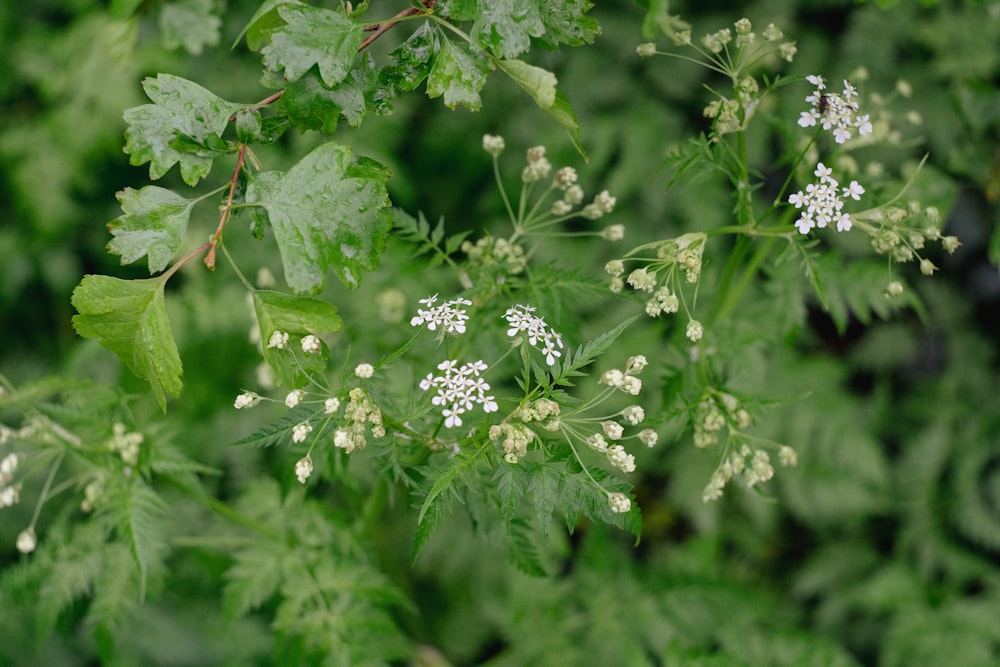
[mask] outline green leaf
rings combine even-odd
[[[563,126],[572,142],[577,150],[585,159],[589,160],[587,153],[583,148],[580,130],[575,114],[572,110],[568,99],[557,91],[554,103],[546,110],[559,124]]]
[[[490,70],[490,59],[480,52],[474,52],[467,46],[444,39],[436,56],[427,81],[427,95],[432,99],[443,95],[445,105],[453,110],[460,104],[473,111],[478,111],[481,107],[481,99],[479,93],[485,84],[487,74]]]
[[[562,359],[552,371],[555,384],[568,385],[567,378],[582,375],[578,370],[593,362],[599,356],[608,349],[621,333],[640,317],[636,315],[628,318],[620,323],[612,329],[603,333],[596,338],[576,348],[567,350]]]
[[[541,37],[545,32],[545,26],[542,21],[536,3],[532,0],[489,0],[479,3],[479,13],[473,25],[471,36],[483,49],[488,49],[501,58],[512,58],[528,50],[531,45],[531,37]]]
[[[264,359],[272,369],[280,384],[291,387],[302,386],[308,382],[309,376],[324,371],[326,363],[324,354],[295,354],[294,350],[303,336],[312,333],[339,331],[342,324],[335,307],[321,300],[269,291],[254,291],[253,298],[262,340],[266,342],[263,350]],[[267,347],[266,343],[276,330],[290,334],[290,349],[280,349]]]
[[[431,70],[434,55],[440,48],[437,33],[431,25],[429,21],[425,21],[407,40],[390,54],[392,64],[381,68],[378,73],[378,87],[373,97],[379,111],[385,113],[392,110],[389,102],[403,92],[411,91],[427,78]]]
[[[214,159],[224,151],[217,150],[182,151],[175,148],[174,141],[182,137],[204,146],[210,137],[219,141],[232,115],[241,109],[242,105],[223,100],[201,86],[185,79],[167,74],[160,74],[155,78],[147,78],[143,83],[144,90],[153,103],[125,110],[123,117],[127,123],[125,152],[130,155],[130,164],[137,166],[150,162],[150,178],[158,179],[167,173],[174,164],[179,162],[182,179],[189,185],[194,186],[209,173]]]
[[[243,549],[236,554],[233,564],[226,573],[226,583],[223,592],[223,605],[227,612],[237,616],[241,616],[259,607],[276,594],[283,579],[283,560],[281,550],[274,548],[268,548],[262,545],[254,545],[254,547]]]
[[[361,270],[375,270],[387,242],[391,221],[384,208],[390,204],[385,184],[390,172],[374,160],[355,157],[350,147],[327,143],[315,149],[287,172],[262,172],[248,184],[246,202],[265,208],[283,260],[286,281],[296,292],[317,292],[324,287],[327,270],[334,269],[344,284],[353,288],[359,284]]]
[[[284,70],[285,78],[290,81],[300,78],[314,65],[318,67],[323,82],[331,88],[346,78],[363,39],[363,28],[339,12],[302,5],[282,5],[277,8],[278,14],[287,24],[271,31],[269,44],[261,50],[265,66],[272,71]]]
[[[144,597],[146,578],[150,566],[159,562],[159,553],[163,547],[162,537],[159,532],[164,523],[166,504],[150,487],[138,481],[121,489],[121,497],[111,496],[107,511],[117,513],[118,528],[128,544],[139,571],[140,585],[140,599]]]
[[[165,282],[162,278],[129,281],[102,275],[87,275],[72,293],[72,304],[80,313],[72,318],[73,325],[79,336],[95,339],[103,346],[114,352],[129,369],[139,377],[148,381],[162,410],[166,410],[166,395],[180,396],[182,367],[167,316],[163,290]]]
[[[288,84],[276,107],[277,112],[286,115],[293,126],[303,130],[319,130],[327,134],[335,133],[341,114],[352,127],[358,127],[367,114],[367,104],[366,93],[375,81],[375,71],[372,58],[366,55],[360,67],[353,69],[345,79],[333,87],[326,85],[315,71],[311,70],[298,79]]]
[[[541,39],[554,45],[565,44],[572,46],[578,46],[592,43],[602,33],[596,19],[584,15],[595,5],[587,0],[564,0],[560,2],[554,2],[548,1],[539,3],[539,12],[546,31]]]
[[[302,4],[297,0],[266,0],[257,10],[234,41],[233,48],[237,45],[239,41],[245,37],[248,49],[257,53],[267,43],[272,29],[285,24],[278,13],[278,7],[287,4]]]
[[[544,69],[530,65],[520,60],[501,60],[496,64],[519,85],[530,94],[537,104],[545,110],[549,110],[555,102],[557,80],[554,74]]]
[[[147,255],[150,274],[163,270],[180,247],[189,221],[191,211],[197,200],[190,200],[180,196],[169,190],[155,186],[147,186],[137,190],[128,187],[116,194],[124,213],[109,224],[109,230],[115,238],[108,245],[109,253],[121,255],[122,265],[134,262]]]
[[[160,28],[164,46],[169,49],[183,48],[192,55],[200,55],[204,47],[218,45],[221,19],[213,13],[213,0],[178,0],[164,4],[160,16]]]
[[[529,489],[532,494],[535,509],[543,535],[547,536],[556,504],[560,479],[560,472],[555,464],[547,463],[532,465],[529,485]]]

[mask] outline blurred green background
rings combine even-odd
[[[418,611],[399,620],[414,641],[435,647],[453,664],[530,665],[1000,665],[1000,371],[996,354],[1000,335],[1000,2],[864,2],[771,0],[745,3],[695,2],[670,4],[701,35],[748,16],[759,29],[774,21],[799,48],[785,75],[821,73],[833,82],[866,68],[862,93],[890,96],[902,80],[913,94],[893,101],[902,133],[900,145],[871,153],[889,172],[930,154],[919,191],[924,204],[940,205],[947,229],[964,243],[954,255],[931,254],[941,272],[926,280],[911,265],[898,268],[919,296],[921,307],[882,318],[852,311],[842,332],[816,302],[784,315],[798,323],[784,340],[732,350],[749,378],[765,371],[776,396],[808,395],[809,406],[776,407],[770,436],[797,444],[801,467],[778,476],[773,503],[736,491],[718,504],[703,505],[700,492],[714,464],[683,437],[642,461],[637,490],[646,525],[641,545],[596,527],[551,540],[558,574],[539,580],[519,574],[459,524],[432,542],[414,569],[407,564],[413,516],[403,507],[374,532],[381,565],[415,601]],[[133,20],[121,2],[16,0],[0,6],[0,373],[19,386],[55,373],[145,391],[108,352],[76,337],[70,324],[72,290],[86,272],[145,278],[144,265],[122,267],[107,251],[106,223],[120,214],[114,192],[149,182],[146,167],[130,167],[122,150],[123,110],[146,102],[139,81],[162,71],[192,79],[226,99],[247,103],[264,98],[258,56],[231,44],[258,4],[207,2],[221,18],[217,35],[170,26],[170,2],[142,2]],[[636,57],[645,7],[620,0],[593,8],[604,34],[590,47],[531,53],[528,60],[553,70],[578,116],[590,162],[585,168],[566,136],[512,83],[494,75],[483,93],[483,112],[451,111],[419,94],[398,101],[393,116],[370,118],[358,129],[342,126],[334,137],[391,167],[390,193],[398,207],[446,220],[450,231],[485,229],[504,217],[479,140],[484,132],[503,134],[511,156],[544,142],[554,164],[576,164],[589,191],[606,187],[619,198],[612,222],[626,224],[630,244],[728,224],[733,204],[723,184],[708,180],[667,189],[669,150],[705,129],[708,71],[673,59]],[[271,415],[239,415],[229,408],[239,388],[254,386],[258,354],[248,338],[251,317],[238,282],[227,268],[209,274],[194,262],[171,285],[170,313],[185,367],[185,393],[162,418],[151,405],[139,410],[183,436],[187,455],[226,472],[220,496],[262,475],[287,476],[287,455],[229,447]],[[195,550],[172,557],[173,585],[146,602],[115,639],[123,665],[272,664],[266,615],[224,621],[216,606],[226,559]],[[28,605],[0,607],[0,664],[96,664],[80,604],[63,612],[52,636],[39,639]],[[359,292],[327,288],[346,321],[363,319],[373,296],[386,287],[401,287],[411,299],[423,296],[420,273],[405,262],[408,249],[396,243]],[[233,223],[225,239],[250,275],[263,266],[281,276],[277,251]],[[323,138],[291,132],[260,155],[270,169],[285,169]],[[0,512],[0,568],[23,561],[12,548],[27,508]],[[776,309],[791,297],[780,281],[806,282],[794,265],[769,274]],[[198,207],[190,230],[214,230],[211,207]],[[560,250],[605,260],[606,249],[582,243]],[[779,154],[762,139],[756,160],[763,169]],[[848,247],[842,252],[867,267],[882,264]],[[661,330],[645,331],[634,344],[654,343]],[[795,86],[789,116],[808,91]],[[185,190],[175,172],[160,184]],[[753,306],[767,314],[767,288]],[[229,176],[219,172],[205,186],[213,188]],[[574,257],[548,258],[573,267]]]

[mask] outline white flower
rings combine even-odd
[[[639,440],[648,447],[654,447],[658,438],[657,432],[652,429],[645,429],[638,434]]]
[[[267,348],[286,349],[289,342],[289,335],[287,332],[275,331],[270,336]]]
[[[609,493],[608,498],[612,512],[617,513],[626,513],[630,511],[631,507],[631,500],[625,495],[621,493]]]
[[[602,238],[609,241],[618,241],[624,239],[625,228],[623,224],[616,224],[606,227],[601,233]]]
[[[336,413],[340,406],[340,402],[338,398],[333,397],[327,398],[324,402],[324,414],[331,414]]]
[[[633,396],[637,395],[641,392],[642,382],[639,378],[630,375],[624,377],[621,386],[621,390]]]
[[[623,261],[619,259],[615,259],[607,262],[605,266],[605,271],[612,276],[619,276],[623,274],[625,269]]]
[[[626,372],[630,374],[635,374],[641,372],[648,364],[646,357],[643,355],[635,355],[629,357],[626,364]]]
[[[12,506],[18,503],[20,499],[20,484],[13,486],[3,486],[0,490],[0,508]]]
[[[368,379],[372,377],[374,373],[374,367],[370,364],[366,363],[362,363],[356,367],[354,372],[357,377],[361,379]]]
[[[295,473],[300,483],[304,484],[311,475],[313,471],[313,463],[310,456],[307,455],[295,463]]]
[[[564,347],[561,335],[550,328],[543,318],[532,315],[535,309],[529,305],[517,304],[507,310],[504,316],[508,323],[509,327],[506,333],[507,337],[514,337],[519,333],[525,333],[529,344],[540,350],[545,356],[546,362],[549,366],[553,366],[562,354],[560,350]]]
[[[284,401],[287,408],[295,408],[301,401],[305,395],[305,390],[297,389],[288,393]]]
[[[301,341],[301,346],[304,353],[308,354],[321,352],[322,348],[321,341],[314,335],[311,334],[304,337]]]
[[[293,429],[293,434],[292,439],[294,443],[299,443],[304,441],[313,429],[310,423],[304,422],[296,425]]]
[[[426,392],[433,388],[436,392],[431,401],[433,405],[442,407],[442,414],[445,418],[445,426],[451,428],[463,425],[461,415],[470,410],[478,403],[487,414],[499,410],[495,398],[487,393],[491,387],[480,375],[489,367],[481,360],[457,366],[457,360],[447,360],[437,365],[438,370],[443,371],[443,375],[435,376],[430,372],[420,383],[419,387]]]
[[[502,153],[505,148],[505,142],[503,137],[497,135],[483,134],[483,149],[495,157]]]
[[[466,332],[466,323],[469,318],[465,310],[459,306],[472,306],[471,300],[459,298],[451,300],[439,306],[433,306],[437,299],[437,294],[425,299],[421,299],[419,303],[426,305],[429,309],[418,309],[416,316],[411,319],[410,326],[417,326],[426,325],[429,331],[435,331],[439,326],[444,333],[456,335]]]
[[[34,551],[37,545],[37,538],[33,528],[30,527],[20,532],[16,539],[16,547],[18,551],[24,554],[28,554]]]
[[[623,409],[622,414],[623,418],[630,424],[635,425],[639,424],[645,418],[644,410],[641,406],[633,405]]]
[[[627,473],[634,472],[635,468],[635,460],[633,455],[627,453],[625,449],[620,445],[615,445],[608,448],[606,453],[611,464],[623,471]]]
[[[236,397],[234,404],[235,409],[247,409],[256,406],[262,398],[254,392],[249,391],[245,391]]]
[[[786,446],[782,446],[779,451],[779,460],[782,466],[788,467],[797,465],[797,453],[793,448]]]
[[[616,368],[603,372],[598,382],[617,388],[621,388],[623,385],[625,377],[624,373]]]
[[[692,342],[696,342],[702,338],[704,329],[700,322],[692,319],[688,323],[686,331],[686,335]]]
[[[800,233],[806,234],[813,228],[823,228],[834,222],[838,231],[849,231],[852,227],[852,221],[849,214],[843,211],[843,196],[859,201],[865,190],[857,181],[853,181],[838,194],[838,181],[831,176],[832,170],[819,162],[814,173],[820,180],[816,183],[809,184],[804,192],[800,191],[789,196],[788,201],[798,209],[805,209],[795,223]]]
[[[636,48],[636,52],[640,57],[647,58],[655,55],[656,51],[656,47],[655,43],[649,42],[641,44]]]
[[[607,437],[612,440],[617,440],[621,438],[623,434],[623,427],[616,422],[606,421],[601,423],[602,429]]]
[[[0,484],[5,484],[11,479],[19,463],[19,456],[15,453],[9,453],[0,463]]]
[[[557,170],[554,180],[555,185],[561,189],[565,190],[576,182],[578,177],[575,169],[571,167],[564,167]]]

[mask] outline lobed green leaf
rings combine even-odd
[[[241,109],[242,105],[223,100],[201,86],[185,79],[167,74],[160,74],[156,77],[144,79],[143,88],[153,103],[125,110],[123,116],[127,124],[125,150],[135,167],[150,162],[150,177],[155,180],[166,174],[173,165],[179,163],[183,180],[189,185],[194,186],[209,173],[214,159],[226,149],[218,144],[231,116]],[[176,140],[183,139],[200,146],[201,150],[179,150]]]
[[[344,80],[350,71],[363,37],[363,28],[340,12],[303,5],[287,5],[277,6],[278,15],[286,24],[273,29],[270,34],[270,43],[261,50],[265,66],[272,71],[284,70],[286,80],[294,81],[302,77],[313,65],[318,68],[323,83],[332,87]]]
[[[122,264],[134,262],[147,255],[150,274],[163,270],[181,246],[192,209],[197,200],[190,200],[180,196],[169,190],[155,186],[147,186],[137,190],[128,187],[116,194],[124,213],[109,224],[109,230],[115,238],[107,245],[110,253],[120,255]]]
[[[79,336],[95,339],[103,346],[114,352],[125,365],[139,377],[148,381],[161,408],[166,410],[166,395],[179,396],[182,388],[182,366],[167,316],[163,290],[165,282],[162,278],[130,281],[101,275],[87,275],[75,289],[71,301],[79,314],[73,317],[73,325]]]
[[[262,172],[248,183],[246,202],[266,209],[283,261],[286,281],[297,292],[317,292],[323,288],[328,270],[333,269],[346,286],[355,287],[359,284],[362,270],[375,270],[387,242],[391,220],[385,209],[389,204],[386,182],[390,172],[380,164],[367,158],[356,158],[350,147],[327,143],[315,149],[287,172]]]
[[[435,57],[427,82],[427,95],[432,99],[443,95],[445,105],[453,110],[460,104],[473,111],[478,111],[482,105],[479,93],[483,87],[491,67],[491,60],[482,53],[474,51],[464,44],[443,40],[441,47]]]

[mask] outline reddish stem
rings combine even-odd
[[[205,265],[211,270],[215,270],[216,250],[222,236],[223,230],[231,214],[231,210],[239,175],[242,169],[244,163],[247,148],[246,144],[240,144],[238,152],[237,162],[231,179],[226,203],[220,216],[220,220],[216,230],[210,238],[208,245],[208,252],[204,260]]]
[[[433,9],[437,0],[423,0],[423,8],[410,7],[398,13],[389,20],[366,29],[372,31],[372,34],[365,38],[359,46],[358,51],[362,51],[383,34],[404,19],[410,16],[427,13]]]

